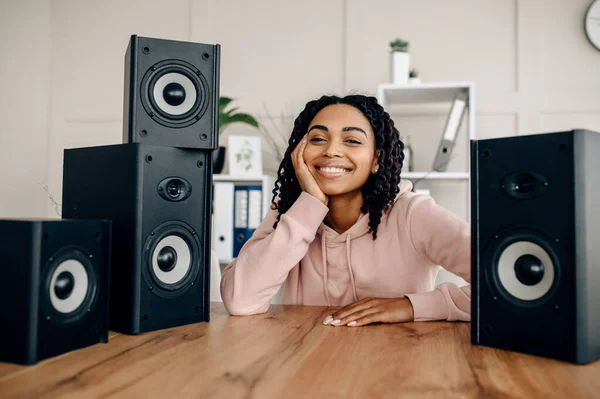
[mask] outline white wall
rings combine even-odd
[[[0,134],[0,217],[45,216],[58,217],[39,181],[45,181],[59,202],[61,196],[63,148],[120,143],[122,130],[123,58],[130,34],[222,44],[221,94],[237,98],[242,110],[256,114],[265,121],[265,105],[270,115],[279,116],[283,110],[296,115],[308,100],[326,92],[342,94],[353,91],[375,94],[377,84],[390,81],[388,42],[398,36],[410,41],[411,64],[419,69],[424,81],[474,81],[476,85],[476,136],[485,138],[534,133],[582,127],[600,131],[600,53],[585,40],[582,17],[592,0],[462,0],[448,1],[370,0],[288,1],[274,0],[236,1],[216,0],[128,1],[32,0],[20,1],[0,0],[0,73],[2,130]],[[415,152],[415,165],[422,170],[430,164],[445,117],[440,110],[424,109],[392,113],[401,132],[411,135]],[[466,183],[433,183],[432,192],[438,201],[465,218]],[[468,170],[468,155],[463,144],[449,168],[453,170]],[[226,133],[254,134],[250,128],[233,125]],[[267,168],[272,171],[277,163],[265,157]]]

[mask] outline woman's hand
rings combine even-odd
[[[412,305],[408,298],[404,297],[402,298],[366,298],[342,308],[326,318],[323,323],[327,325],[340,326],[361,326],[376,322],[387,323],[394,323],[414,321],[414,313]]]
[[[308,135],[305,135],[294,150],[291,155],[292,162],[295,170],[295,173],[302,190],[316,198],[326,205],[328,204],[328,198],[322,191],[314,178],[308,169],[303,157],[304,150],[308,141]]]

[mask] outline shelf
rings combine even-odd
[[[263,175],[255,176],[229,175],[213,174],[213,181],[228,182],[261,182],[265,179]]]
[[[469,172],[409,172],[401,174],[401,178],[409,180],[423,179],[424,180],[469,180],[470,174]]]
[[[391,105],[423,103],[451,102],[456,94],[460,90],[465,90],[470,91],[475,85],[471,82],[442,82],[436,83],[431,83],[404,84],[398,85],[386,83],[378,85],[378,95],[379,101],[388,106]]]

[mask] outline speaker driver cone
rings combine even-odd
[[[49,318],[61,322],[70,322],[83,316],[92,305],[96,295],[96,280],[93,270],[94,270],[91,258],[83,249],[70,247],[66,247],[56,252],[49,260],[46,266],[47,273],[45,281],[43,295],[46,308]]]
[[[535,231],[522,231],[515,230],[515,233],[499,234],[497,239],[493,240],[486,254],[485,262],[491,262],[492,268],[491,278],[487,281],[508,300],[514,304],[526,306],[537,306],[543,304],[551,297],[553,292],[558,285],[559,274],[558,259],[550,239],[543,234]]]
[[[208,84],[202,73],[192,65],[184,61],[178,60],[166,60],[153,65],[145,74],[140,85],[142,105],[147,113],[157,122],[165,126],[173,128],[182,128],[193,124],[201,118],[207,109],[210,95]]]
[[[180,73],[174,72],[162,75],[154,84],[152,95],[153,102],[167,115],[178,116],[186,114],[193,108],[196,103],[197,96],[197,91],[193,82],[186,76]]]
[[[199,265],[202,254],[200,243],[196,233],[187,224],[180,222],[166,222],[154,230],[147,239],[144,249],[145,265],[143,269],[144,277],[154,293],[162,297],[172,297],[181,295],[191,287],[196,280],[200,271]]]
[[[186,241],[177,235],[168,235],[160,240],[154,249],[152,255],[152,269],[158,280],[166,285],[173,285],[179,283],[189,273],[191,266],[191,251],[189,246]]]

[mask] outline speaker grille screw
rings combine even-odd
[[[197,162],[198,169],[199,167],[200,169],[203,165],[203,160],[202,162],[201,160]]]
[[[92,253],[91,255],[90,253],[89,258],[92,259],[93,257]]]
[[[206,140],[208,138],[207,134],[203,133],[202,135],[201,133],[201,138],[202,140]]]
[[[557,243],[560,242],[559,238],[555,238],[555,242]]]
[[[153,287],[151,286],[147,287],[150,289],[148,290],[153,290]]]
[[[147,131],[145,130],[141,130],[139,134],[140,134],[141,137],[146,137],[147,135]]]
[[[148,54],[150,52],[150,48],[146,46],[142,49],[142,51],[144,54]]]
[[[146,158],[146,162],[150,163],[151,161],[152,163],[153,157],[151,155],[147,155]]]
[[[209,54],[207,53],[203,53],[202,57],[204,60],[208,60],[209,58]]]

